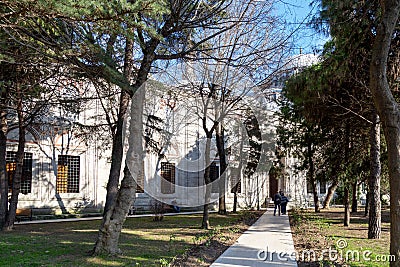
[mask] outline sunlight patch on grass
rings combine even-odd
[[[58,243],[63,244],[68,244],[66,245],[70,244],[73,244],[73,242],[69,241],[61,241]]]
[[[205,230],[200,228],[202,215],[177,215],[172,217],[166,217],[160,222],[153,222],[151,218],[128,218],[124,224],[119,246],[124,254],[117,257],[110,257],[104,256],[94,257],[90,256],[90,252],[93,248],[97,236],[99,221],[65,222],[38,225],[17,225],[15,231],[9,232],[0,232],[0,266],[14,267],[25,266],[79,267],[104,266],[159,266],[172,260],[175,256],[184,252],[194,244],[198,243],[199,237],[208,236],[215,230]],[[229,227],[240,218],[241,214],[231,214],[227,216],[222,216],[215,214],[210,214],[210,222],[214,229],[220,225]]]
[[[119,262],[110,260],[103,259],[98,257],[94,258],[89,258],[88,257],[87,262],[91,264],[95,264],[97,266],[124,266],[124,263]]]
[[[71,231],[74,232],[89,233],[97,232],[100,230],[91,229],[79,230],[81,229],[76,229]]]

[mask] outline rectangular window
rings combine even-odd
[[[161,178],[162,176],[161,183],[161,193],[166,194],[171,194],[175,193],[175,164],[173,163],[165,162],[161,162]]]
[[[215,162],[213,162],[210,166],[210,181],[212,182],[216,181],[219,177],[219,166],[216,166]],[[219,193],[219,183],[218,181],[214,183],[212,185],[212,193]]]
[[[56,187],[57,193],[79,193],[80,169],[80,157],[78,156],[59,155],[58,158],[57,176]]]
[[[326,181],[321,181],[320,184],[320,194],[325,194],[326,192]]]
[[[32,185],[32,160],[33,154],[31,153],[24,153],[23,165],[22,170],[21,184],[20,189],[20,193],[25,194],[31,193]],[[6,154],[6,170],[8,178],[9,193],[10,191],[11,193],[12,187],[13,179],[15,175],[16,167],[16,152],[11,151],[7,151]]]

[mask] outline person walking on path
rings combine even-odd
[[[280,192],[277,192],[274,197],[274,216],[276,216],[276,211],[278,208],[278,214],[280,217],[281,211],[281,206],[280,208],[281,202],[281,197]]]
[[[289,201],[288,199],[281,190],[280,194],[281,196],[281,212],[284,216],[286,214],[286,210],[287,204]]]

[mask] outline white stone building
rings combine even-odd
[[[97,98],[86,102],[78,113],[68,112],[63,108],[54,108],[48,111],[46,117],[27,129],[25,152],[24,171],[18,208],[28,207],[61,212],[76,211],[84,207],[100,211],[104,205],[110,165],[110,149],[102,146],[108,135],[96,135],[92,138],[83,137],[76,129],[75,124],[92,125],[104,122],[104,114],[101,103]],[[144,129],[158,145],[159,149],[156,153],[148,145],[145,149],[147,154],[144,160],[144,177],[139,177],[135,205],[137,210],[148,210],[152,197],[184,207],[195,207],[202,203],[204,192],[203,182],[204,162],[198,159],[203,157],[205,138],[198,104],[199,99],[192,95],[184,94],[175,99],[168,99],[165,89],[148,94],[145,109],[144,124],[149,126],[149,118],[161,118],[158,131],[148,127]],[[224,119],[226,130],[226,145],[229,151],[228,162],[228,170],[223,173],[228,211],[233,203],[233,188],[239,182],[238,198],[239,208],[255,207],[269,201],[275,192],[280,189],[286,192],[293,202],[305,205],[310,201],[304,173],[295,173],[293,167],[297,164],[295,159],[289,157],[285,158],[286,175],[278,180],[267,175],[274,159],[276,122],[274,113],[276,106],[272,105],[263,96],[252,93],[243,96],[243,109],[232,113]],[[250,106],[257,121],[262,135],[259,141],[261,148],[260,160],[253,175],[245,175],[245,169],[251,150],[250,141],[239,115],[244,113],[244,106]],[[7,169],[11,182],[15,164],[15,153],[17,145],[18,130],[11,126],[8,134],[7,151]],[[220,176],[219,159],[214,139],[211,148],[211,175],[213,181]],[[215,182],[212,186],[212,199],[214,203],[218,198],[218,186]],[[279,97],[282,83],[277,83],[271,90]],[[320,185],[320,193],[326,192],[326,185]],[[303,58],[298,60],[303,67]]]

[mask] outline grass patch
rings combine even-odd
[[[389,210],[382,210],[382,235],[381,239],[377,240],[368,239],[368,217],[365,217],[363,212],[352,213],[350,226],[346,227],[343,226],[343,209],[334,208],[330,210],[323,210],[318,214],[308,210],[292,210],[289,215],[293,236],[298,257],[298,267],[308,266],[389,266],[390,259],[389,252],[390,240],[389,231],[390,227],[389,220]],[[330,255],[329,257],[329,251],[332,251]]]
[[[200,229],[202,214],[188,215],[166,216],[162,222],[154,222],[151,217],[133,218],[127,218],[120,239],[120,247],[123,252],[120,256],[111,258],[106,256],[93,257],[88,254],[94,246],[100,221],[63,222],[57,223],[21,225],[16,225],[14,230],[10,232],[0,232],[0,266],[96,266],[166,266],[178,255],[182,254],[190,248],[203,242],[208,242],[212,235],[218,234],[222,231],[231,231],[236,223],[243,219],[243,213],[224,215],[212,214],[210,216],[210,224],[214,227],[210,230]]]

